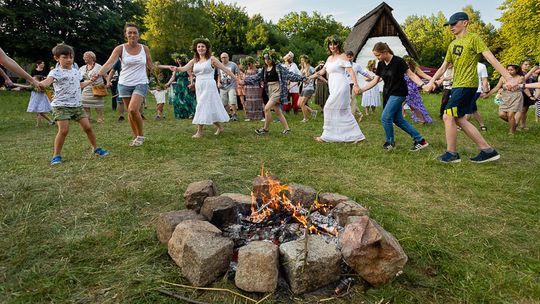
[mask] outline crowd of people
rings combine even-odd
[[[388,44],[380,41],[374,45],[373,54],[377,61],[371,59],[365,68],[354,62],[354,52],[344,52],[342,39],[336,35],[329,36],[324,42],[329,58],[313,67],[308,55],[299,56],[300,69],[294,61],[294,55],[291,51],[282,57],[275,51],[268,48],[261,52],[259,60],[249,56],[243,58],[236,64],[225,51],[218,59],[212,55],[212,47],[209,39],[201,38],[192,41],[193,58],[182,54],[175,57],[176,65],[154,65],[149,48],[139,42],[139,29],[136,24],[127,23],[123,31],[127,42],[116,46],[103,66],[96,62],[96,55],[90,51],[83,53],[84,65],[79,68],[73,62],[74,50],[63,43],[52,49],[57,66],[46,72],[43,61],[39,61],[31,76],[0,49],[0,64],[24,78],[37,89],[31,93],[28,112],[36,113],[36,126],[42,118],[58,127],[51,164],[62,163],[61,150],[69,129],[69,120],[75,120],[81,125],[96,155],[105,156],[109,152],[97,146],[90,121],[91,109],[95,109],[98,124],[103,122],[104,94],[103,87],[110,87],[113,94],[111,107],[119,112],[118,120],[123,122],[125,110],[134,137],[128,145],[136,147],[144,144],[144,118],[141,109],[150,90],[148,72],[163,69],[171,70],[172,76],[165,85],[176,119],[191,119],[196,128],[193,139],[204,136],[204,126],[214,125],[216,137],[223,132],[225,123],[238,120],[238,100],[244,111],[244,121],[263,121],[263,126],[254,130],[259,136],[269,133],[274,114],[283,127],[282,135],[290,134],[291,130],[283,112],[301,112],[303,124],[320,114],[308,103],[312,98],[321,108],[324,121],[322,134],[313,138],[319,142],[361,142],[366,138],[358,125],[364,115],[357,107],[356,95],[362,94],[362,105],[366,115],[372,115],[382,103],[381,123],[385,133],[384,150],[392,150],[395,146],[394,124],[411,136],[413,143],[410,151],[417,151],[429,146],[427,140],[403,115],[404,106],[411,110],[411,118],[414,123],[431,124],[433,120],[424,105],[419,91],[431,92],[441,85],[443,90],[440,117],[444,123],[447,148],[437,159],[445,163],[461,162],[456,145],[457,132],[462,131],[480,148],[480,153],[469,160],[479,163],[500,159],[500,155],[484,138],[481,132],[487,130],[476,104],[477,100],[496,94],[495,100],[499,103],[499,117],[508,122],[510,135],[517,130],[527,130],[526,120],[529,107],[534,105],[539,95],[538,64],[531,68],[531,60],[525,60],[519,65],[502,66],[478,35],[467,32],[469,19],[466,13],[458,12],[450,17],[446,25],[456,37],[449,46],[443,64],[432,77],[423,72],[414,58],[396,56]],[[478,62],[482,55],[502,76],[496,86],[490,90],[486,66]],[[158,87],[151,91],[158,101],[156,119],[163,119],[164,87]],[[358,74],[368,82],[364,87],[359,88]],[[479,122],[479,130],[468,120],[472,116]],[[14,85],[1,69],[7,85]],[[383,82],[382,101],[379,88],[379,82]],[[45,89],[53,85],[54,95]],[[52,119],[47,115],[52,110]],[[537,120],[540,112],[537,106]]]

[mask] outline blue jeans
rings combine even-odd
[[[402,105],[406,97],[404,96],[390,96],[384,109],[382,113],[381,119],[383,127],[385,131],[386,137],[386,142],[393,144],[395,143],[394,130],[393,124],[396,124],[400,128],[410,135],[415,141],[421,141],[423,137],[420,134],[410,123],[403,118],[402,111]]]

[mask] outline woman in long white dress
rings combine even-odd
[[[192,123],[197,125],[197,131],[191,138],[199,138],[203,136],[204,125],[216,125],[215,135],[221,134],[224,129],[223,123],[229,121],[229,116],[222,103],[219,95],[214,77],[214,66],[222,70],[238,82],[237,77],[215,57],[211,55],[211,46],[209,40],[205,38],[198,38],[193,41],[193,46],[194,58],[184,66],[180,67],[159,65],[160,68],[168,68],[174,72],[184,72],[192,70],[196,77],[196,96],[197,104]]]
[[[358,95],[359,89],[355,73],[353,72],[351,64],[343,52],[343,43],[337,34],[326,38],[325,43],[329,56],[323,69],[308,78],[314,79],[326,73],[328,77],[329,95],[324,107],[324,121],[323,132],[320,137],[315,137],[315,140],[321,142],[350,142],[357,143],[365,139],[365,137],[360,128],[351,111],[350,104],[350,91],[349,82],[346,73],[350,75],[354,83],[353,90]]]

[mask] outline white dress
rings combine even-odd
[[[338,59],[333,62],[327,61],[325,66],[328,77],[329,96],[324,107],[324,124],[321,139],[328,142],[351,142],[363,140],[365,137],[360,128],[351,111],[350,104],[350,92],[349,81],[346,76],[345,68],[351,67],[350,62],[340,59]]]
[[[377,84],[372,88],[362,93],[362,106],[365,107],[371,106],[375,107],[379,107],[380,105],[380,98],[381,100],[379,85]],[[372,77],[374,74],[370,72],[369,73]]]
[[[229,116],[224,107],[221,100],[214,77],[214,69],[211,65],[211,61],[210,59],[203,62],[200,61],[194,64],[193,71],[196,77],[196,96],[197,104],[192,123],[200,125],[211,125],[217,122],[229,122]]]

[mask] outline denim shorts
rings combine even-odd
[[[119,97],[122,98],[130,97],[135,94],[145,97],[146,97],[148,89],[148,84],[138,84],[134,86],[127,86],[120,84],[118,84],[118,89]]]

